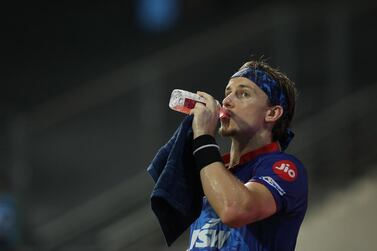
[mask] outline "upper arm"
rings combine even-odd
[[[285,159],[281,160],[269,159],[259,165],[256,169],[251,179],[244,185],[249,194],[243,198],[243,202],[238,205],[232,211],[234,212],[231,223],[232,227],[237,227],[255,222],[269,217],[279,211],[286,212],[291,212],[299,210],[306,210],[307,200],[307,183],[306,172],[301,164],[292,160]]]
[[[276,213],[277,209],[276,203],[274,198],[270,191],[262,184],[255,182],[249,182],[244,185],[247,190],[246,196],[245,194],[239,204],[228,207],[224,214],[220,217],[225,224],[231,227],[239,227],[267,218]]]
[[[266,186],[257,182],[247,182],[245,185],[250,192],[250,196],[252,197],[251,201],[253,210],[250,211],[250,216],[247,222],[250,223],[267,218],[276,213],[277,209],[276,203],[274,198],[270,190],[266,188]]]

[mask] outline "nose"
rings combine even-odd
[[[233,107],[232,93],[231,95],[231,93],[229,94],[223,99],[222,103],[224,107],[229,108]]]

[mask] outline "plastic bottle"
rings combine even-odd
[[[205,104],[205,99],[200,96],[197,94],[187,91],[179,89],[174,89],[171,94],[170,100],[169,103],[169,107],[174,110],[180,112],[187,114],[189,114],[192,108],[193,109],[194,108],[196,103],[199,102]],[[229,116],[227,112],[222,108],[220,108],[219,116],[220,118],[227,117]],[[216,100],[219,106],[221,104]]]

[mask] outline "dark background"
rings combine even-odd
[[[286,1],[205,1],[151,0],[139,1],[133,0],[119,3],[63,1],[59,2],[14,2],[1,5],[0,140],[0,173],[3,184],[3,194],[10,194],[16,202],[17,217],[16,238],[10,242],[18,250],[165,250],[163,237],[156,221],[149,208],[149,194],[154,184],[145,170],[158,148],[167,141],[184,116],[167,108],[171,91],[176,88],[194,91],[203,89],[222,101],[224,88],[230,75],[252,55],[256,58],[263,56],[273,65],[278,67],[295,81],[300,93],[294,126],[296,137],[288,151],[298,156],[307,166],[310,177],[310,206],[308,214],[319,209],[334,192],[350,188],[356,181],[375,174],[376,152],[376,83],[375,76],[377,5],[366,2],[303,2],[297,3]],[[152,4],[156,4],[155,15],[159,9],[162,16],[145,23]],[[187,236],[183,236],[170,250],[181,250],[186,247]],[[228,148],[228,141],[218,138],[224,153]],[[311,250],[312,244],[300,244],[299,250]],[[171,6],[172,10],[164,12],[162,6]]]

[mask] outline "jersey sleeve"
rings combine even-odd
[[[250,181],[253,182],[257,182],[263,184],[272,194],[275,200],[278,211],[293,212],[301,209],[305,210],[307,205],[307,176],[305,168],[298,160],[291,156],[284,154],[282,156],[264,159],[256,168]]]

